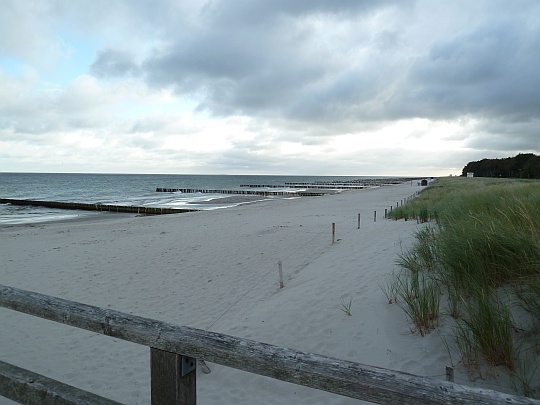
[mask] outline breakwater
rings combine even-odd
[[[267,196],[322,196],[330,193],[331,192],[326,192],[318,191],[320,192],[304,191],[268,191],[246,190],[237,190],[215,189],[202,189],[180,188],[156,188],[156,192],[170,192],[193,193],[218,194],[252,195]]]
[[[123,213],[134,213],[140,215],[158,215],[182,213],[197,211],[192,209],[163,208],[155,207],[126,206],[96,203],[92,204],[88,203],[66,202],[50,201],[24,200],[14,199],[0,199],[0,204],[9,204],[23,206],[37,206],[50,208],[76,210],[95,211],[101,211]]]
[[[341,184],[330,183],[326,184],[308,184],[310,183],[301,184],[297,183],[293,184],[286,184],[284,185],[266,185],[248,184],[240,185],[240,187],[249,188],[302,188],[309,189],[332,190],[355,190],[367,188],[373,186],[363,185]]]
[[[320,189],[356,190],[371,187],[376,187],[394,185],[413,180],[417,180],[420,178],[381,178],[377,179],[361,179],[345,181],[328,181],[306,182],[286,182],[282,185],[256,184],[243,184],[239,187],[252,188],[297,188]]]
[[[415,180],[415,178],[388,178],[386,179],[366,179],[346,181],[327,181],[329,182],[322,181],[313,183],[303,182],[286,182],[280,185],[272,184],[241,184],[239,188],[249,189],[251,190],[228,189],[206,189],[184,188],[156,188],[156,192],[204,193],[209,194],[228,194],[249,195],[272,196],[320,196],[334,193],[338,190],[360,190],[365,188],[385,186],[400,184],[407,181]],[[252,190],[257,188],[274,189],[283,189],[279,191],[263,190]],[[292,190],[294,189],[305,189],[303,190]]]

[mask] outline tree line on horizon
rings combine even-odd
[[[475,177],[490,177],[511,178],[540,179],[540,156],[530,153],[519,154],[513,157],[498,159],[484,159],[477,161],[470,162],[462,169],[462,176],[466,177],[468,173],[473,173]]]

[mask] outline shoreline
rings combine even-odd
[[[349,188],[364,187],[392,183],[402,180],[395,177],[383,179],[374,177],[324,176],[220,176],[216,175],[198,176],[175,175],[171,176],[149,175],[120,176],[112,175],[51,175],[43,176],[27,174],[13,174],[0,178],[0,188],[3,194],[0,203],[0,224],[44,222],[59,216],[67,216],[63,210],[56,212],[54,208],[79,208],[96,210],[107,209],[116,210],[120,207],[127,211],[143,212],[148,209],[152,215],[160,211],[185,210],[214,210],[269,199],[296,197],[297,193],[312,195],[340,192]],[[157,190],[205,191],[191,193],[157,192]],[[15,205],[1,203],[13,201]],[[40,207],[35,205],[44,205],[51,208]]]
[[[444,344],[436,332],[423,337],[411,334],[410,325],[399,306],[388,304],[379,286],[396,267],[395,260],[402,249],[413,242],[416,222],[383,220],[383,210],[420,189],[407,183],[394,186],[347,192],[329,196],[290,200],[266,201],[219,210],[186,213],[178,215],[119,218],[115,220],[53,222],[34,227],[27,226],[0,228],[0,250],[6,266],[0,278],[2,284],[146,317],[372,365],[427,376],[443,375],[451,360]],[[149,403],[149,354],[147,348],[1,309],[3,331],[0,335],[0,359],[110,398],[132,404]],[[206,375],[198,371],[198,398],[204,404],[232,403],[291,404],[305,403],[356,404],[360,402],[320,391],[285,383],[209,363],[213,373]],[[285,287],[278,287],[277,261],[282,261]],[[343,313],[339,304],[352,299],[351,317]],[[456,370],[456,381],[468,378],[465,371]],[[331,223],[336,223],[336,243],[331,240]],[[357,213],[362,217],[361,229],[357,228]],[[374,209],[380,213],[376,221],[372,220]]]
[[[46,207],[50,210],[55,210],[55,215],[49,211],[49,215],[44,214],[42,217],[34,218],[21,219],[16,222],[4,222],[0,221],[0,228],[9,226],[24,225],[30,226],[43,223],[88,220],[99,220],[98,215],[106,214],[133,217],[181,214],[198,211],[225,210],[236,207],[265,202],[273,202],[285,199],[294,199],[302,197],[286,197],[277,198],[246,195],[239,196],[211,197],[208,200],[188,202],[184,205],[188,208],[176,209],[171,207],[128,207],[118,206],[123,209],[115,212],[115,205],[104,205],[108,210],[95,208],[101,205],[70,202],[56,202],[28,200],[17,200],[21,206],[40,209]],[[91,209],[80,210],[80,206],[89,206]],[[201,206],[205,209],[189,208],[191,206]],[[146,212],[144,213],[134,211],[138,208]],[[33,204],[23,204],[27,201]],[[66,208],[58,208],[62,206],[66,206]],[[5,218],[9,218],[8,214]]]
[[[45,217],[42,219],[28,220],[25,222],[0,222],[0,229],[19,226],[23,227],[26,226],[32,227],[52,223],[99,221],[108,221],[116,219],[133,218],[159,216],[163,214],[139,214],[131,212],[122,212],[94,210],[80,211],[73,209],[62,209],[58,209],[58,217]],[[233,196],[201,201],[187,203],[187,205],[216,205],[216,201],[218,202],[217,207],[212,207],[205,209],[186,209],[178,212],[168,213],[162,215],[183,215],[192,212],[202,212],[228,210],[234,208],[247,206],[247,205],[276,202],[285,199],[295,199],[301,197],[281,198],[262,198],[259,196]],[[236,204],[229,206],[222,206],[222,203],[231,204]],[[66,213],[70,213],[67,218]]]

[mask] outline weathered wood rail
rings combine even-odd
[[[156,188],[156,192],[170,192],[193,193],[218,194],[252,195],[265,196],[322,196],[329,193],[322,192],[300,191],[267,191],[245,190],[219,189],[202,189],[180,188]]]
[[[22,200],[18,199],[8,199],[2,198],[0,200],[0,204],[9,204],[23,206],[38,206],[50,208],[75,210],[96,211],[118,212],[127,213],[135,213],[139,215],[157,215],[183,213],[197,211],[192,209],[162,208],[157,207],[133,206],[127,206],[96,203],[61,202],[55,201]]]
[[[277,346],[193,328],[173,325],[163,322],[5,286],[0,286],[0,306],[28,314],[150,347],[151,387],[151,404],[196,404],[196,374],[193,370],[197,358],[253,373],[350,397],[382,404],[534,404],[539,405],[540,401],[413,375]],[[28,372],[3,363],[0,369],[0,394],[21,403],[30,404],[46,403],[79,405],[87,402],[80,398],[85,395],[94,395],[41,376],[28,378]],[[116,403],[108,400],[96,396],[96,403]],[[50,400],[41,402],[42,398]],[[71,396],[65,394],[66,389]]]
[[[74,404],[111,405],[121,405],[121,403],[84,391],[33,372],[0,361],[0,395],[21,403],[45,405]]]

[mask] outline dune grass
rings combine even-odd
[[[423,336],[438,326],[441,294],[437,282],[431,277],[429,272],[421,271],[412,271],[408,273],[396,275],[398,303],[403,309],[408,317],[412,320],[416,327],[416,331]]]
[[[421,302],[433,301],[434,294],[445,293],[448,299],[448,314],[455,319],[454,332],[463,363],[476,368],[482,361],[494,367],[504,365],[518,382],[528,381],[522,391],[531,397],[540,395],[540,375],[531,378],[520,375],[520,370],[540,370],[540,347],[538,343],[540,332],[540,181],[476,178],[439,178],[415,199],[391,212],[389,216],[395,219],[416,219],[418,223],[426,222],[416,234],[416,243],[411,249],[401,254],[397,262],[406,272],[389,283],[394,283],[406,314],[415,324],[421,334],[429,331],[418,319],[438,315],[440,311],[425,307],[423,316],[413,316],[407,299],[414,301],[416,306],[423,308]],[[420,276],[425,288],[417,288],[414,296],[404,293]],[[529,348],[525,363],[518,350],[525,343]],[[521,309],[519,323],[513,316],[515,302]],[[432,320],[431,327],[437,324]]]

